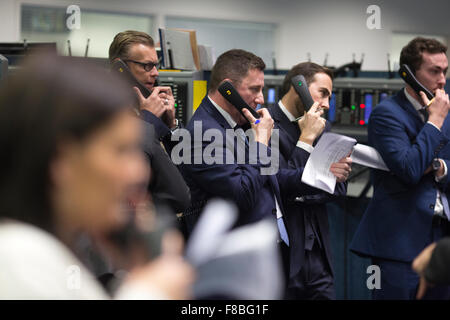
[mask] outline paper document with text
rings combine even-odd
[[[356,143],[356,139],[349,137],[333,133],[324,133],[315,147],[308,160],[304,169],[301,181],[304,183],[330,193],[334,193],[336,182],[336,178],[330,170],[331,164],[337,162],[341,159],[351,154],[352,162],[373,168],[382,170],[389,171],[380,154],[372,147]]]

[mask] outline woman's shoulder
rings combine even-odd
[[[34,226],[20,222],[2,221],[0,225],[0,271],[0,281],[2,285],[0,289],[0,298],[13,299],[62,299],[103,298],[103,291],[89,273],[67,247],[51,234]]]

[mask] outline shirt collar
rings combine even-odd
[[[421,110],[423,108],[422,104],[412,97],[408,92],[405,86],[404,91],[405,95],[408,100],[414,107],[417,111]]]
[[[291,122],[296,120],[296,119],[287,109],[284,105],[281,100],[278,103],[282,112],[284,113]]]
[[[232,118],[230,114],[221,107],[220,107],[209,95],[208,98],[210,101],[219,112],[225,119],[232,129],[233,128],[238,124],[232,119]]]

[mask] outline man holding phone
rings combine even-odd
[[[257,106],[264,103],[263,93],[265,64],[261,58],[250,52],[238,49],[232,49],[219,56],[212,70],[208,93],[186,127],[193,139],[189,143],[192,162],[179,165],[184,177],[191,190],[192,199],[191,206],[183,213],[183,219],[189,232],[193,229],[207,201],[217,197],[227,199],[235,203],[239,213],[236,227],[266,219],[272,220],[279,233],[279,243],[288,246],[291,235],[286,227],[281,189],[290,189],[294,192],[301,193],[301,176],[304,169],[279,170],[278,166],[271,173],[265,171],[271,164],[266,162],[265,154],[278,163],[278,147],[274,141],[278,141],[277,132],[273,130],[273,120],[266,108],[257,109]],[[247,105],[259,114],[258,120],[244,107],[243,114],[220,93],[219,88],[226,81],[230,82]],[[204,156],[211,148],[213,144],[216,157],[214,160]],[[203,155],[202,159],[195,158],[195,153],[199,154]],[[245,136],[243,130],[254,134]],[[215,136],[207,138],[211,133]],[[244,147],[240,148],[240,141]]]
[[[261,169],[264,165],[259,156],[259,150],[270,150],[269,143],[272,133],[273,121],[267,109],[256,110],[260,117],[257,125],[255,119],[247,109],[243,109],[243,114],[217,91],[222,82],[229,81],[249,107],[256,109],[257,105],[264,103],[263,93],[265,64],[261,58],[244,50],[234,49],[226,52],[219,56],[211,72],[208,92],[186,127],[193,139],[188,143],[193,158],[197,149],[201,148],[201,154],[205,155],[205,149],[210,147],[211,140],[204,139],[205,131],[220,133],[220,137],[215,137],[216,154],[223,156],[223,161],[211,161],[202,157],[201,161],[194,159],[189,163],[181,163],[180,169],[191,191],[191,206],[183,213],[183,218],[188,234],[192,231],[207,201],[215,197],[227,199],[236,204],[239,212],[237,225],[242,225],[258,221],[267,217],[275,219],[277,215],[282,216],[281,198],[277,179],[272,175],[261,175]],[[246,159],[250,156],[248,143],[256,143],[258,149],[255,154],[256,160],[253,164],[248,161],[240,162],[236,159],[242,156]],[[252,127],[254,134],[254,141],[247,140],[242,130]],[[233,141],[227,141],[227,130],[234,133]],[[238,148],[239,139],[245,139],[244,148]],[[201,135],[195,133],[201,130]]]
[[[302,195],[282,188],[283,205],[286,211],[286,217],[287,227],[290,232],[290,247],[283,246],[283,255],[289,266],[286,295],[287,299],[335,299],[333,272],[331,258],[328,219],[325,203],[331,200],[336,196],[344,196],[346,192],[346,180],[351,170],[351,158],[347,157],[331,165],[330,171],[335,175],[337,181],[334,196],[325,192],[305,185]],[[330,130],[330,124],[322,116],[325,110],[329,109],[329,101],[332,91],[332,71],[315,63],[307,62],[295,65],[287,74],[284,80],[280,94],[281,100],[269,110],[280,133],[280,167],[285,169],[292,168],[303,168],[322,133]],[[314,103],[308,110],[291,83],[293,78],[299,75],[303,75],[307,83],[309,92]]]
[[[152,168],[152,177],[148,188],[156,205],[168,205],[176,214],[182,211],[189,205],[190,199],[189,190],[180,173],[162,147],[160,142],[163,142],[165,148],[169,153],[173,145],[171,138],[172,132],[179,126],[175,117],[174,98],[170,87],[156,86],[158,74],[158,60],[153,40],[147,33],[129,30],[117,34],[109,47],[109,60],[111,64],[120,59],[127,65],[135,79],[152,93],[146,98],[138,88],[134,87],[138,102],[137,111],[142,120],[143,133],[142,148],[147,157]]]
[[[383,100],[372,112],[369,121],[368,134],[369,142],[382,156],[391,172],[373,170],[374,194],[356,232],[351,245],[352,252],[372,258],[372,264],[379,266],[381,271],[381,288],[373,291],[373,299],[415,299],[420,277],[412,270],[411,264],[414,259],[425,247],[449,234],[450,230],[448,199],[450,195],[448,185],[450,178],[448,171],[450,164],[450,125],[448,115],[450,106],[448,94],[444,91],[448,62],[446,55],[447,47],[435,39],[417,37],[409,42],[401,51],[400,64],[409,66],[418,81],[436,96],[431,103],[423,92],[416,92],[408,85],[391,98]],[[450,299],[450,287],[436,287],[427,291],[425,299]]]
[[[139,110],[141,118],[154,125],[157,136],[161,139],[169,137],[171,132],[177,128],[178,122],[175,116],[174,98],[170,86],[156,86],[159,73],[157,68],[159,64],[157,54],[154,45],[154,40],[147,34],[143,32],[129,30],[117,34],[110,46],[109,51],[109,59],[111,64],[119,58],[126,64],[134,77],[146,88],[152,93],[146,98],[138,88],[134,87],[135,92],[139,103]]]

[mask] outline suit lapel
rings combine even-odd
[[[300,130],[296,124],[291,122],[283,112],[280,108],[278,104],[277,104],[272,107],[272,115],[275,122],[278,123],[278,127],[287,134],[287,135],[291,141],[296,143],[300,135]]]
[[[398,92],[398,93],[394,98],[399,106],[401,106],[414,120],[420,129],[421,128],[422,128],[424,124],[423,120],[420,117],[417,110],[414,107],[407,98],[404,92],[404,88]]]
[[[204,100],[202,101],[202,105],[207,113],[214,119],[225,129],[232,129],[228,122],[226,120],[213,104],[211,102],[208,97],[209,96],[205,96]]]

